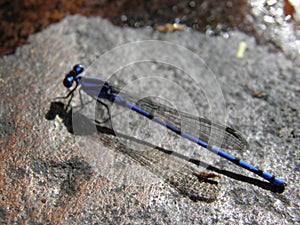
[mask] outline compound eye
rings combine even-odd
[[[77,75],[83,72],[84,71],[84,67],[82,65],[78,64],[74,66],[73,69],[76,73]]]
[[[73,76],[66,76],[64,80],[63,81],[63,85],[67,88],[73,87],[72,86],[74,81]]]

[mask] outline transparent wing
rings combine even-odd
[[[244,137],[236,130],[227,126],[215,123],[208,119],[203,117],[197,117],[168,106],[159,103],[150,98],[146,98],[138,100],[138,98],[129,95],[121,91],[117,87],[112,87],[113,94],[117,94],[126,100],[134,104],[144,110],[152,114],[153,116],[158,117],[168,124],[180,129],[184,132],[189,134],[211,145],[218,147],[222,149],[241,150],[248,148],[248,144]]]

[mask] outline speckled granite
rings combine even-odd
[[[300,71],[297,57],[293,62],[280,53],[270,53],[268,46],[258,46],[253,38],[235,31],[228,37],[208,37],[203,34],[189,30],[164,34],[148,28],[141,29],[119,28],[102,19],[72,16],[31,37],[28,44],[18,49],[15,54],[0,59],[1,127],[1,142],[0,219],[3,224],[31,223],[52,224],[147,224],[151,223],[162,224],[231,224],[236,223],[259,224],[295,224],[300,222],[299,211],[299,84],[297,78]],[[190,176],[189,171],[207,172],[222,175],[222,179],[215,179],[208,183],[202,183],[197,190],[205,196],[212,195],[213,199],[204,198],[195,200],[180,190],[176,182],[164,179],[165,175],[127,155],[131,151],[149,148],[144,142],[127,144],[128,137],[114,136],[105,126],[95,132],[87,109],[91,103],[82,109],[74,106],[80,104],[77,92],[74,100],[73,111],[64,110],[66,101],[53,98],[66,95],[66,91],[61,82],[65,73],[69,71],[76,62],[87,66],[87,74],[110,79],[114,83],[124,85],[128,75],[133,79],[142,76],[160,74],[166,79],[176,78],[178,88],[207,100],[204,104],[204,112],[217,117],[222,113],[229,125],[236,127],[248,140],[250,149],[232,152],[237,156],[284,179],[288,184],[285,193],[277,193],[266,183],[259,178],[192,144],[166,141],[160,144],[161,148],[184,154],[186,150],[203,163],[198,168],[173,155],[169,157],[162,154],[158,157],[166,160],[166,172]],[[128,88],[133,91],[164,91],[184,108],[188,100],[160,87],[160,82],[151,80]],[[240,41],[248,43],[244,59],[237,59],[235,55]],[[165,137],[159,133],[150,144],[158,144]],[[74,130],[73,124],[92,127],[86,130]],[[199,86],[189,80],[195,74],[194,81],[199,81]],[[259,98],[255,97],[260,92],[266,93]],[[226,112],[221,109],[226,105]]]

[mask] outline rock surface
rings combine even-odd
[[[72,16],[31,37],[28,44],[18,49],[15,54],[0,59],[1,111],[1,200],[0,217],[3,224],[23,223],[76,224],[110,223],[114,224],[135,223],[181,224],[186,223],[212,224],[216,223],[299,224],[299,141],[299,96],[299,57],[291,61],[280,53],[270,53],[268,46],[257,45],[254,39],[239,32],[233,32],[229,38],[219,37],[208,37],[203,34],[189,30],[164,34],[148,28],[136,30],[129,28],[119,28],[102,19]],[[81,110],[77,91],[74,99],[72,111],[65,109],[66,100],[53,98],[66,95],[66,91],[61,82],[64,76],[77,62],[87,66],[86,75],[105,78],[141,97],[145,93],[152,95],[168,96],[168,102],[191,112],[196,109],[212,119],[234,125],[247,139],[250,148],[240,151],[232,151],[233,154],[285,180],[288,185],[284,193],[279,193],[256,176],[192,144],[172,141],[159,133],[154,134],[153,143],[163,149],[170,149],[184,155],[201,160],[199,168],[173,155],[159,154],[159,159],[166,159],[165,170],[159,172],[151,163],[147,165],[143,159],[135,160],[147,155],[140,151],[150,147],[147,135],[135,138],[146,142],[126,144],[131,134],[113,136],[108,128],[95,126],[89,118],[92,112],[86,109],[93,103],[87,103]],[[176,175],[192,177],[191,171],[212,173],[211,169],[222,175],[221,179],[195,183],[199,199],[194,199],[175,181],[164,177]],[[247,49],[242,60],[235,57],[240,41],[246,42]],[[114,130],[121,127],[113,123]],[[82,92],[84,103],[87,96]],[[99,131],[95,135],[94,128]]]

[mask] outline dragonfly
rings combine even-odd
[[[241,134],[232,128],[215,123],[205,118],[192,116],[187,113],[181,112],[173,108],[150,100],[132,101],[133,97],[123,92],[118,88],[99,78],[81,76],[80,74],[84,71],[84,67],[80,64],[76,64],[71,71],[67,73],[63,81],[64,86],[69,89],[75,87],[64,97],[67,98],[73,95],[74,91],[80,86],[81,90],[98,101],[104,99],[133,111],[146,118],[164,127],[174,133],[188,140],[197,144],[215,154],[261,177],[266,180],[271,184],[277,187],[283,188],[287,185],[283,180],[244,161],[220,149],[238,150],[247,147],[247,141],[243,138]],[[200,126],[200,133],[196,136],[181,130],[180,121],[185,118]],[[218,146],[209,144],[210,133],[212,130],[222,138],[222,143]]]

